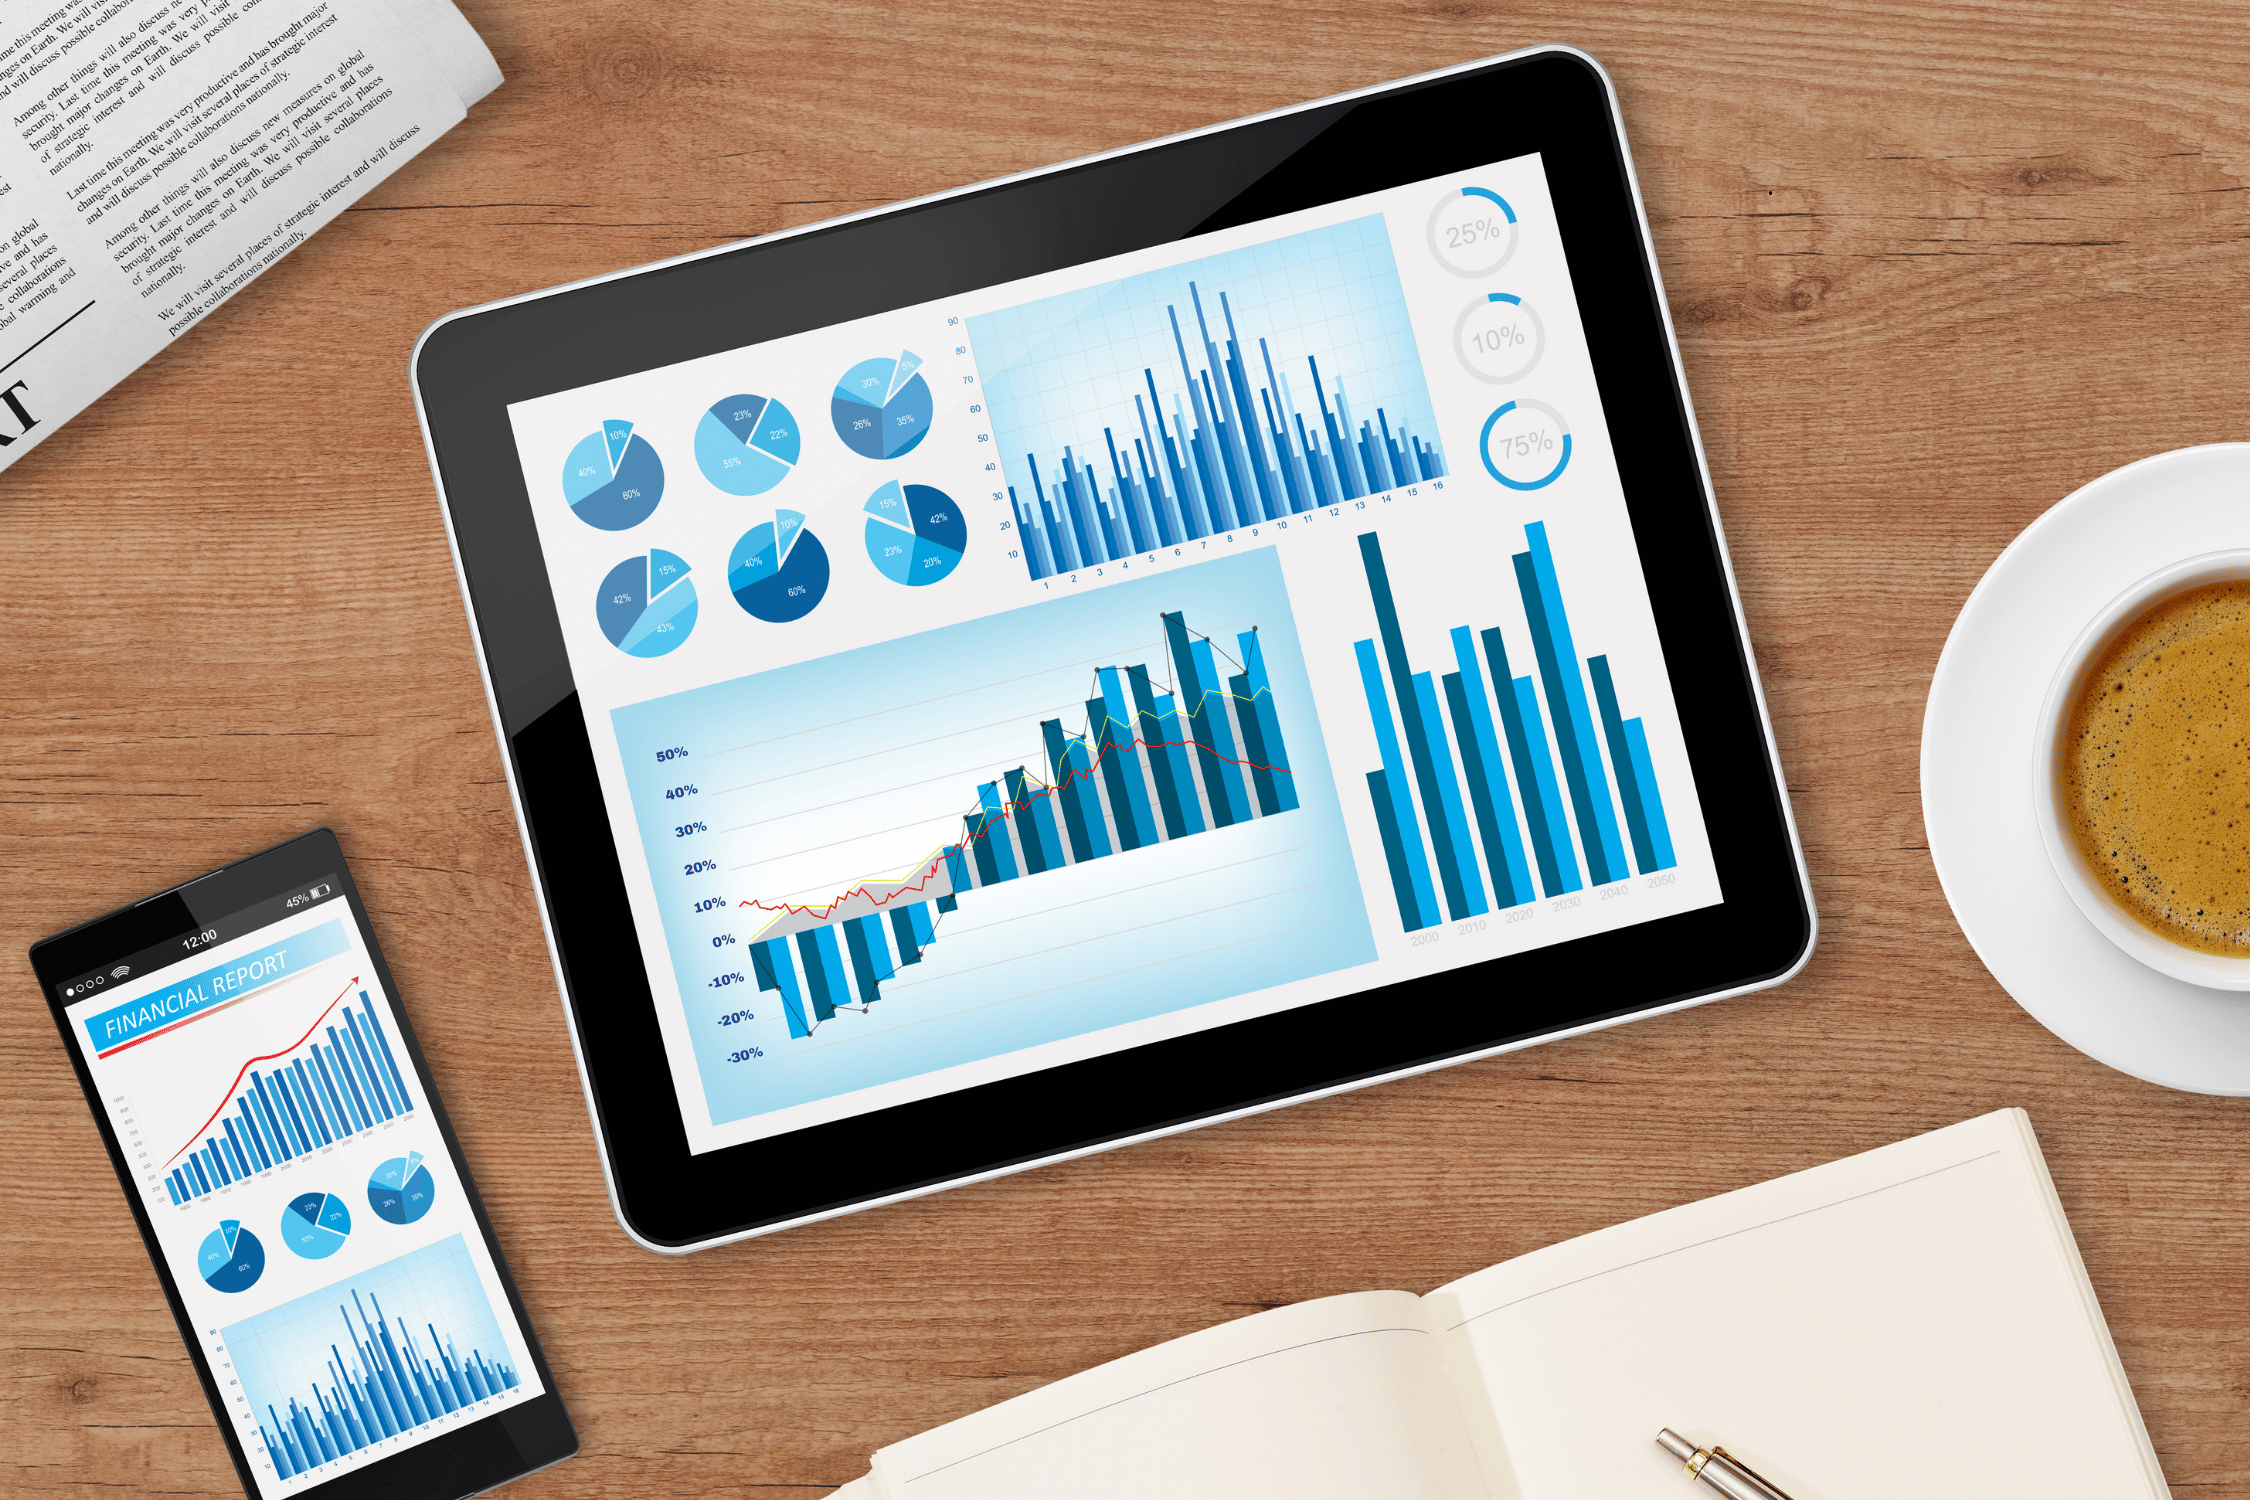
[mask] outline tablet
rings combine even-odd
[[[446,317],[417,348],[416,392],[619,1221],[649,1247],[682,1250],[1779,981],[1810,954],[1813,912],[1612,91],[1588,55],[1546,47]]]
[[[336,1500],[472,1495],[572,1455],[575,1436],[334,835],[323,828],[34,945],[32,962],[245,1490],[257,1500],[304,1495]]]

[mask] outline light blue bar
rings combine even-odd
[[[390,1077],[390,1081],[404,1111],[412,1111],[415,1107],[411,1096],[404,1082],[402,1069],[395,1059],[386,1035],[377,1018],[367,991],[361,990],[361,999],[366,1011],[366,1024]]]
[[[1472,631],[1466,626],[1454,628],[1450,633],[1469,708],[1478,755],[1486,772],[1486,783],[1502,845],[1499,857],[1506,869],[1507,883],[1518,896],[1519,904],[1534,899],[1536,892],[1516,820],[1516,811],[1503,766],[1503,755],[1491,715],[1484,676],[1478,664]],[[1486,849],[1488,864],[1496,852]]]
[[[986,819],[981,837],[992,854],[1001,882],[1018,878],[1019,869],[1009,832],[1011,819],[1004,815],[1002,798],[997,784],[988,782],[979,786],[978,790],[982,809]]]
[[[228,1149],[228,1156],[238,1178],[253,1175],[254,1169],[242,1149],[230,1119],[222,1118],[221,1123]]]
[[[370,1098],[385,1120],[392,1118],[394,1111],[378,1069],[375,1065],[369,1048],[358,1027],[356,1015],[347,1007],[344,1013],[345,1030]]]
[[[1535,521],[1526,527],[1530,556],[1553,650],[1555,673],[1561,685],[1572,733],[1585,780],[1587,798],[1595,819],[1608,881],[1623,878],[1629,870],[1614,811],[1580,665],[1543,523]]]
[[[1159,750],[1171,772],[1178,797],[1183,836],[1200,833],[1206,829],[1201,805],[1196,795],[1196,784],[1188,761],[1186,748],[1192,741],[1177,709],[1175,698],[1168,694],[1159,694],[1154,700],[1158,721]]]
[[[1438,705],[1431,672],[1414,673],[1412,683],[1427,737],[1443,814],[1451,837],[1468,917],[1489,911],[1482,875],[1476,864],[1453,754],[1444,730],[1445,720]]]
[[[246,1094],[237,1097],[236,1103],[243,1128],[243,1133],[261,1170],[269,1170],[274,1164],[274,1158],[264,1139],[263,1132],[257,1122],[250,1097]]]
[[[1435,925],[1440,909],[1420,828],[1405,791],[1407,775],[1387,691],[1372,639],[1354,643],[1371,721],[1374,726],[1387,787],[1412,880],[1417,907],[1428,925]]]
[[[1280,729],[1269,678],[1265,667],[1259,633],[1254,629],[1238,633],[1238,643],[1243,653],[1245,676],[1251,689],[1252,703],[1247,707],[1254,713],[1262,734],[1267,759],[1273,771],[1276,801],[1279,810],[1291,810],[1299,806],[1285,743]]]
[[[1195,661],[1205,699],[1196,712],[1219,759],[1218,768],[1239,822],[1251,820],[1255,803],[1247,790],[1224,687],[1225,675],[1219,671],[1209,640],[1197,636],[1190,641],[1190,652]]]
[[[1118,668],[1110,665],[1097,671],[1103,705],[1113,743],[1110,755],[1115,758],[1125,784],[1130,811],[1141,845],[1153,845],[1161,840],[1162,824],[1152,811],[1142,763],[1143,757],[1134,732],[1134,714]]]
[[[169,1174],[163,1181],[172,1202],[175,1206],[180,1204],[184,1201],[173,1176]]]
[[[918,946],[927,947],[934,939],[934,927],[928,902],[918,902],[907,909]]]
[[[1650,837],[1656,858],[1655,868],[1659,870],[1671,868],[1677,863],[1651,760],[1642,719],[1637,717],[1624,722],[1624,730],[1642,797],[1642,803]]]
[[[187,1164],[200,1190],[198,1196],[208,1194],[212,1189],[209,1177],[199,1159],[201,1153],[192,1153],[187,1159]]]
[[[1547,814],[1548,834],[1561,878],[1560,893],[1575,892],[1583,887],[1578,864],[1565,819],[1563,797],[1554,777],[1553,760],[1530,676],[1515,678],[1513,690],[1536,773],[1542,805]]]

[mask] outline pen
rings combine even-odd
[[[1666,1427],[1657,1434],[1656,1443],[1674,1457],[1681,1460],[1689,1477],[1731,1500],[1789,1500],[1788,1496],[1716,1446],[1701,1448]]]

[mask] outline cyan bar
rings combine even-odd
[[[1172,782],[1178,794],[1180,816],[1187,834],[1205,831],[1204,811],[1196,796],[1193,775],[1188,763],[1188,756],[1192,743],[1187,728],[1182,724],[1173,695],[1160,693],[1156,698],[1160,754],[1170,770]]]
[[[1097,673],[1102,695],[1101,733],[1095,738],[1110,796],[1110,808],[1118,824],[1121,841],[1128,812],[1134,827],[1134,837],[1128,848],[1159,842],[1161,831],[1149,798],[1143,752],[1131,698],[1118,667],[1102,667]],[[1089,704],[1089,723],[1096,723]]]
[[[760,988],[774,990],[780,995],[789,1032],[792,1038],[802,1039],[812,1033],[807,1023],[793,959],[790,953],[787,936],[751,944],[751,960]]]
[[[1466,897],[1468,915],[1479,915],[1489,910],[1483,882],[1477,867],[1455,765],[1443,732],[1443,719],[1431,673],[1416,673],[1412,681],[1423,720],[1430,734],[1435,772],[1442,810],[1451,836],[1450,842],[1459,866],[1457,873]]]
[[[998,865],[985,832],[988,816],[980,812],[967,815],[964,820],[965,832],[964,842],[974,863],[978,886],[987,886],[998,882],[1000,878]]]
[[[1268,761],[1264,741],[1264,729],[1257,712],[1257,700],[1246,673],[1228,677],[1231,705],[1239,725],[1252,792],[1261,816],[1270,816],[1280,811],[1274,774]]]
[[[1007,822],[997,782],[980,784],[978,790],[984,816],[982,844],[988,848],[998,873],[995,878],[1002,881],[1019,878],[1019,867],[1007,830]]]
[[[1133,721],[1134,737],[1146,751],[1167,838],[1176,839],[1202,830],[1200,813],[1191,787],[1183,789],[1177,782],[1182,769],[1176,747],[1168,745],[1165,718],[1159,711],[1145,665],[1137,665],[1126,673],[1135,707]],[[1164,698],[1167,713],[1171,699]]]
[[[248,1094],[238,1096],[236,1102],[244,1139],[248,1142],[252,1155],[259,1165],[260,1170],[267,1170],[272,1167],[276,1158],[267,1146],[262,1129],[258,1124]]]
[[[1485,909],[1480,889],[1473,908],[1468,888],[1461,875],[1464,861],[1474,874],[1474,855],[1455,848],[1452,824],[1445,814],[1433,740],[1442,741],[1442,724],[1427,723],[1415,689],[1378,534],[1370,532],[1359,535],[1359,544],[1408,754],[1445,896],[1448,915],[1455,921]],[[1402,782],[1394,778],[1394,788],[1403,789]]]
[[[917,946],[926,948],[934,942],[934,923],[929,903],[916,903],[907,909],[912,925]]]
[[[325,1099],[335,1120],[341,1126],[340,1135],[347,1135],[359,1128],[346,1107],[344,1098],[331,1076],[322,1048],[316,1042],[307,1049],[313,1066],[309,1071],[317,1075]]]
[[[1171,649],[1173,665],[1183,692],[1181,701],[1186,715],[1185,738],[1194,746],[1195,758],[1215,826],[1226,827],[1248,815],[1246,807],[1242,806],[1238,783],[1229,783],[1213,744],[1211,698],[1218,685],[1202,673],[1179,612],[1167,612],[1161,616]]]
[[[1056,783],[1056,799],[1061,809],[1073,860],[1080,862],[1109,855],[1112,850],[1096,787],[1095,755],[1084,738],[1063,735],[1060,720],[1048,720],[1041,725]],[[1089,725],[1100,722],[1101,714],[1089,712]]]
[[[1277,810],[1292,810],[1300,805],[1264,659],[1259,631],[1254,629],[1238,633],[1238,644],[1241,649],[1251,698],[1262,741],[1264,762],[1273,769]]]
[[[920,945],[912,917],[913,907],[892,907],[886,914],[898,952],[898,961],[901,966],[916,964],[921,961]]]
[[[175,1206],[181,1203],[183,1199],[173,1176],[169,1175],[163,1181],[171,1201]]]
[[[837,986],[840,980],[841,958],[836,949],[832,931],[825,927],[800,931],[795,935],[798,952],[803,963],[808,996],[812,1004],[814,1023],[824,1022],[832,1017],[840,995]],[[824,946],[820,940],[824,933],[828,936]]]
[[[308,1154],[316,1148],[317,1143],[303,1116],[301,1107],[297,1100],[285,1068],[270,1075],[270,1082],[275,1093],[279,1096],[285,1118],[292,1128],[300,1154]]]
[[[245,1098],[256,1098],[261,1123],[266,1132],[268,1142],[278,1153],[281,1160],[286,1161],[295,1156],[288,1133],[285,1129],[259,1075],[254,1071],[250,1074],[251,1088],[245,1091]]]
[[[1529,677],[1513,678],[1503,638],[1497,628],[1487,628],[1480,635],[1493,678],[1511,757],[1544,892],[1551,897],[1579,888],[1576,863],[1564,821],[1564,814]]]
[[[1062,867],[1066,863],[1048,792],[1033,783],[1024,766],[1005,773],[1011,800],[1016,810],[1015,821],[1019,839],[1025,847],[1027,863],[1033,866],[1029,874]],[[1034,846],[1038,857],[1032,859]]]
[[[1635,768],[1654,858],[1654,868],[1660,870],[1674,867],[1676,860],[1646,738],[1643,720],[1637,717],[1624,722],[1624,730],[1632,763]]]
[[[1588,658],[1587,667],[1615,775],[1637,866],[1644,875],[1656,868],[1639,782],[1625,735],[1606,654]]]
[[[1397,819],[1399,800],[1391,790],[1385,771],[1367,772],[1367,780],[1403,929],[1411,933],[1428,925],[1418,907],[1413,873]]]
[[[1189,643],[1203,692],[1197,715],[1204,721],[1204,733],[1216,755],[1212,763],[1225,785],[1237,821],[1247,820],[1252,814],[1250,795],[1233,726],[1233,713],[1210,641],[1199,636]]]
[[[1392,816],[1412,886],[1414,917],[1407,930],[1434,925],[1439,921],[1439,908],[1425,853],[1423,841],[1405,787],[1405,769],[1386,689],[1372,639],[1355,642],[1355,652],[1383,767],[1383,786],[1392,800]]]
[[[230,1150],[230,1154],[238,1176],[251,1176],[257,1170],[253,1158],[245,1149],[231,1118],[224,1118],[221,1122]]]
[[[1513,558],[1553,719],[1556,741],[1575,808],[1590,876],[1597,885],[1623,878],[1628,873],[1573,640],[1541,522],[1525,527],[1532,549]]]
[[[1486,687],[1468,627],[1456,627],[1450,635],[1460,676],[1462,685],[1456,711],[1457,736],[1473,789],[1482,782],[1485,798],[1476,804],[1488,863],[1504,905],[1511,906],[1534,900],[1537,894],[1527,864],[1489,707]],[[1469,720],[1465,726],[1458,721],[1464,709]]]
[[[974,885],[969,868],[969,860],[962,844],[957,844],[947,847],[944,854],[950,883],[954,891],[973,889]]]

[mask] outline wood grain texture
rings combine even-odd
[[[326,821],[342,835],[585,1443],[582,1457],[519,1487],[529,1496],[817,1494],[862,1472],[870,1449],[1105,1359],[1258,1308],[1348,1289],[1429,1286],[1536,1246],[2013,1103],[2030,1108],[2170,1481],[2183,1495],[2250,1497],[2250,1186],[2243,1103],[2170,1093],[2105,1070],[2040,1029],[1989,978],[1952,922],[1926,853],[1916,786],[1921,705],[1948,626],[1984,567],[2025,523],[2088,478],[2159,449],[2243,437],[2250,357],[2250,32],[2229,3],[1739,4],[997,0],[470,3],[510,81],[459,127],[0,480],[0,521],[19,583],[0,594],[0,950]],[[448,309],[1553,38],[1586,45],[1616,76],[1818,894],[1821,950],[1790,987],[676,1261],[635,1250],[611,1221],[405,381],[413,337]],[[0,1487],[12,1494],[234,1494],[232,1472],[26,964],[0,962],[0,1159],[10,1163],[0,1270]]]

